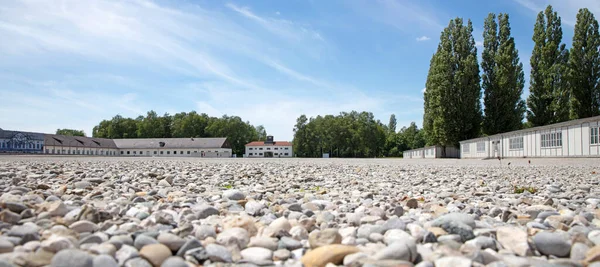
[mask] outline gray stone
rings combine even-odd
[[[136,257],[136,258],[129,259],[129,260],[125,262],[124,267],[152,267],[153,265],[145,259],[140,257]]]
[[[144,234],[139,234],[135,239],[134,244],[133,244],[136,249],[139,250],[143,247],[150,244],[154,244],[159,243],[157,240],[148,235]]]
[[[392,215],[398,216],[399,217],[403,215],[404,214],[404,210],[402,206],[398,206],[394,207],[394,208],[392,212]]]
[[[589,240],[593,242],[596,245],[600,245],[600,230],[592,230],[594,231],[590,231],[587,236]]]
[[[22,216],[7,209],[6,210],[2,210],[0,213],[0,221],[5,222],[11,224],[16,224],[21,220]]]
[[[167,181],[163,179],[164,180],[160,180],[158,183],[158,186],[165,187],[171,187],[171,184]]]
[[[289,250],[285,249],[279,249],[273,252],[273,260],[278,261],[284,261],[290,258],[291,257],[291,253]]]
[[[220,245],[212,244],[208,244],[206,247],[206,252],[210,260],[216,262],[224,262],[228,263],[232,262],[232,255],[230,251],[226,248]]]
[[[115,257],[120,265],[122,265],[128,260],[137,257],[139,257],[139,253],[137,249],[136,248],[129,245],[123,244],[121,248],[116,252],[116,256]]]
[[[485,249],[490,248],[494,250],[496,250],[496,242],[493,238],[486,236],[478,236],[473,239],[466,242],[464,243],[466,244],[470,244],[475,246],[481,249]]]
[[[417,251],[416,244],[410,235],[409,238],[401,240],[395,241],[383,249],[379,250],[373,257],[373,259],[378,260],[403,260],[413,262],[417,259],[418,254]]]
[[[167,233],[163,232],[158,235],[157,240],[160,243],[165,245],[174,252],[179,250],[184,243],[185,245],[185,240],[182,238],[178,236],[171,233]]]
[[[219,215],[219,211],[215,208],[211,206],[204,204],[202,204],[196,208],[197,216],[200,219],[204,219],[210,216],[215,215]]]
[[[204,240],[205,238],[210,237],[216,238],[216,231],[214,226],[208,225],[201,225],[197,227],[195,233],[195,237],[200,240]]]
[[[223,193],[223,197],[230,200],[241,200],[245,199],[245,195],[239,190],[235,189],[231,189],[229,190],[225,190]]]
[[[445,220],[437,227],[440,227],[450,234],[455,234],[460,236],[462,242],[466,242],[468,240],[475,238],[475,236],[473,232],[472,227],[462,222],[457,220],[458,221]]]
[[[185,255],[186,259],[189,257],[193,258],[196,261],[200,263],[202,263],[210,258],[205,248],[203,247],[199,247],[197,248],[191,249],[187,251],[186,251]]]
[[[254,200],[251,200],[247,202],[244,207],[246,213],[252,216],[258,216],[262,215],[262,209],[266,208],[265,207],[263,204]]]
[[[9,241],[6,239],[2,238],[1,240],[0,238],[0,253],[7,253],[12,252],[14,248],[14,244]]]
[[[167,258],[161,265],[161,267],[188,267],[188,266],[184,259],[180,257],[174,256]]]
[[[271,250],[277,250],[278,248],[278,241],[276,238],[262,237],[252,237],[249,242],[248,247],[260,247],[265,248]]]
[[[503,247],[508,249],[520,256],[528,256],[532,254],[531,250],[528,243],[527,237],[528,237],[526,232],[518,228],[510,226],[504,226],[497,228],[496,235],[499,242]]]
[[[99,255],[93,258],[93,266],[96,267],[117,267],[119,266],[116,260],[112,257],[108,255]]]
[[[571,248],[570,253],[570,257],[572,260],[576,260],[579,261],[584,260],[589,249],[590,248],[586,245],[582,243],[574,243]]]
[[[5,202],[4,205],[6,208],[7,209],[15,213],[19,213],[19,214],[25,210],[29,208],[28,207],[21,203],[13,202]]]
[[[284,237],[286,236],[282,237],[281,238],[279,242],[279,249],[286,249],[292,251],[296,249],[302,248],[302,244],[301,242],[289,237]]]
[[[184,243],[178,251],[177,250],[176,256],[183,257],[186,253],[188,251],[195,248],[202,247],[201,243],[196,239],[189,239]]]
[[[69,229],[71,229],[79,233],[88,232],[93,232],[97,230],[98,230],[98,226],[94,223],[86,220],[83,220],[72,223],[69,227]]]
[[[475,222],[474,218],[470,215],[461,213],[450,213],[441,216],[433,221],[432,220],[431,226],[436,227],[442,227],[442,225],[446,224],[449,222],[459,222],[467,225],[471,227],[471,228],[475,228]]]
[[[551,255],[559,257],[565,257],[569,255],[571,247],[568,234],[564,233],[565,234],[546,232],[540,232],[533,237],[533,241],[536,247],[542,254],[547,255]]]
[[[389,245],[397,241],[401,241],[409,239],[413,241],[414,243],[414,240],[412,236],[408,233],[404,231],[397,229],[391,229],[393,230],[388,230],[384,235],[384,243],[388,245]]]
[[[93,257],[89,254],[83,251],[76,249],[65,249],[55,254],[51,261],[51,267],[62,267],[66,266],[73,267],[93,267]]]
[[[85,189],[89,187],[91,187],[91,183],[86,181],[79,181],[74,183],[74,187],[77,189]]]

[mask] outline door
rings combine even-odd
[[[264,155],[264,157],[273,157],[273,152],[265,152]]]

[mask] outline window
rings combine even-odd
[[[286,153],[285,153],[286,156],[290,154]]]
[[[463,144],[462,148],[462,152],[465,153],[469,153],[470,148],[470,144]]]
[[[143,155],[143,151],[140,151],[139,154],[142,155]]]
[[[171,154],[170,153],[170,151],[167,151],[167,155]]]
[[[130,151],[127,151],[127,155],[131,154],[130,153]]]
[[[276,148],[275,146],[274,150],[278,150],[277,146]]]
[[[187,151],[188,156],[190,153],[190,151]]]
[[[174,153],[172,154],[177,154],[177,151],[173,151]]]
[[[286,146],[285,150],[289,150],[288,146],[287,148]]]
[[[542,148],[557,147],[561,147],[562,145],[562,132],[558,132],[556,133],[552,133],[542,134],[540,139]]]
[[[249,153],[249,156],[252,156],[253,154],[254,153]]]
[[[160,154],[163,155],[163,152],[165,151],[160,151]]]
[[[136,151],[133,151],[134,156],[136,153]]]
[[[597,127],[594,127],[590,128],[590,144],[599,144],[599,128]]]
[[[509,149],[514,150],[522,150],[524,146],[523,141],[523,137],[514,137],[509,139]]]
[[[477,152],[485,152],[485,142],[478,142],[477,145]]]
[[[274,153],[274,155],[280,155],[278,153]]]
[[[157,153],[157,151],[153,151],[153,154],[156,155]]]
[[[123,155],[124,153],[124,151],[120,151],[120,154]]]
[[[253,150],[253,148],[249,148],[249,150]]]
[[[183,151],[179,151],[181,152],[179,153],[183,155],[185,153]]]
[[[259,150],[263,150],[263,148],[259,148]]]
[[[259,155],[263,155],[263,153],[259,153]]]
[[[267,150],[271,150],[270,146],[268,149],[267,147]]]

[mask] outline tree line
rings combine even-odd
[[[148,111],[145,117],[141,115],[134,119],[130,118],[126,118],[116,114],[112,119],[101,121],[98,125],[93,128],[93,137],[114,139],[127,138],[177,138],[226,137],[232,147],[232,153],[240,155],[244,154],[246,144],[252,141],[261,140],[266,140],[266,130],[262,125],[254,126],[248,122],[244,122],[239,116],[233,116],[211,117],[204,113],[199,114],[194,111],[177,113],[173,115],[166,113],[162,116],[158,115],[155,111]]]
[[[338,116],[332,115],[318,116],[309,118],[305,115],[298,116],[294,129],[293,147],[295,155],[299,157],[321,157],[326,152],[332,157],[380,157],[384,156],[393,157],[401,156],[404,150],[422,147],[425,143],[422,132],[413,121],[409,127],[404,127],[396,133],[396,120],[395,115],[391,114],[389,123],[385,125],[380,120],[376,120],[371,112],[362,112],[353,111],[349,112],[341,112]]]
[[[508,14],[489,14],[484,23],[482,62],[478,63],[476,44],[472,34],[473,26],[470,20],[465,24],[462,18],[456,18],[450,21],[447,27],[442,31],[437,49],[431,58],[424,96],[424,106],[423,129],[426,145],[458,146],[458,141],[520,129],[527,127],[541,126],[576,119],[600,115],[600,38],[597,21],[589,10],[585,8],[579,10],[573,36],[572,45],[570,51],[562,41],[561,17],[549,6],[537,15],[533,36],[534,46],[530,60],[531,70],[529,89],[530,93],[526,101],[521,98],[525,84],[523,66],[520,61],[511,30]]]

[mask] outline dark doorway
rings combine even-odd
[[[265,152],[264,155],[264,157],[273,157],[273,152]]]

